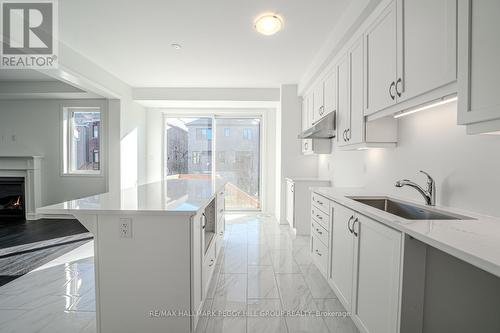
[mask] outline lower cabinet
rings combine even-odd
[[[357,234],[354,254],[355,261],[354,280],[355,286],[352,312],[354,317],[363,331],[373,333],[383,333],[398,332],[398,321],[400,309],[400,285],[402,242],[402,233],[361,215],[356,215],[354,226],[354,233]]]
[[[330,242],[329,261],[327,278],[329,283],[346,309],[352,313],[352,318],[362,333],[394,333],[399,332],[400,302],[402,263],[402,233],[387,226],[371,219],[335,202],[330,202],[333,214]],[[324,264],[317,260],[313,260],[320,270],[324,268]],[[315,236],[311,242],[315,243]]]

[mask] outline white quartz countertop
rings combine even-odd
[[[313,187],[312,191],[393,228],[401,231],[427,244],[495,275],[500,277],[500,218],[486,216],[474,213],[462,211],[457,209],[439,206],[431,207],[403,199],[378,193],[374,193],[363,189],[337,188],[326,187]],[[438,211],[468,217],[472,219],[456,220],[408,220],[350,199],[349,197],[372,197],[370,196],[391,198],[412,203],[426,209],[433,209]]]
[[[286,180],[289,180],[295,182],[329,182],[331,181],[326,179],[310,178],[292,177],[287,177]]]
[[[217,192],[223,189],[226,181],[207,179],[169,179],[164,181],[151,183],[129,188],[114,192],[109,192],[69,201],[36,209],[39,214],[70,214],[74,213],[91,214],[113,214],[128,213],[132,214],[136,213],[147,214],[183,214],[194,215],[202,208],[207,205],[212,198],[214,198]]]

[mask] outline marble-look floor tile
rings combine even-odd
[[[223,274],[221,273],[218,280],[213,302],[212,309],[217,310],[234,310],[234,307],[239,305],[239,303],[246,303],[247,295],[247,274]]]
[[[272,266],[248,266],[248,298],[279,298],[278,290],[273,269]]]
[[[284,310],[287,311],[315,311],[316,307],[309,289],[302,274],[277,274],[277,282]]]
[[[286,323],[284,318],[281,314],[282,307],[280,299],[248,299],[248,312],[249,316],[247,319],[247,333],[286,333],[287,331]]]
[[[300,273],[300,269],[298,265],[295,261],[290,251],[284,250],[274,250],[270,252],[271,254],[271,259],[275,273],[289,273],[287,274],[296,273]]]
[[[314,299],[317,305],[320,312],[322,312],[324,321],[327,326],[330,333],[335,333],[339,332],[346,333],[360,333],[351,318],[350,313],[346,311],[338,299]]]
[[[306,265],[311,264],[313,263],[310,250],[309,244],[307,245],[301,246],[294,249],[292,251],[293,256],[296,262],[300,265]]]
[[[214,317],[209,319],[204,333],[246,333],[246,318],[220,317]]]
[[[270,256],[270,252],[267,247],[268,246],[254,245],[248,245],[248,265],[261,265],[259,266],[268,265],[272,265],[271,257]]]
[[[308,265],[298,265],[312,294],[313,298],[336,298],[335,294],[322,274],[313,263]]]

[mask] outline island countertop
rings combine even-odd
[[[154,215],[165,214],[177,214],[194,215],[214,198],[217,192],[223,189],[225,181],[218,179],[167,179],[167,180],[141,185],[117,191],[113,191],[42,207],[37,209],[37,213],[42,214],[70,214],[74,213],[89,214],[118,214],[122,213],[133,214],[150,214]]]

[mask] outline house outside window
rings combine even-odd
[[[252,129],[250,128],[244,128],[243,131],[243,138],[247,140],[252,140],[253,136]]]
[[[101,144],[100,135],[102,123],[101,111],[100,108],[80,107],[68,107],[63,109],[63,123],[62,134],[63,142],[62,146],[63,150],[62,154],[63,158],[62,164],[63,174],[72,175],[101,175]]]

